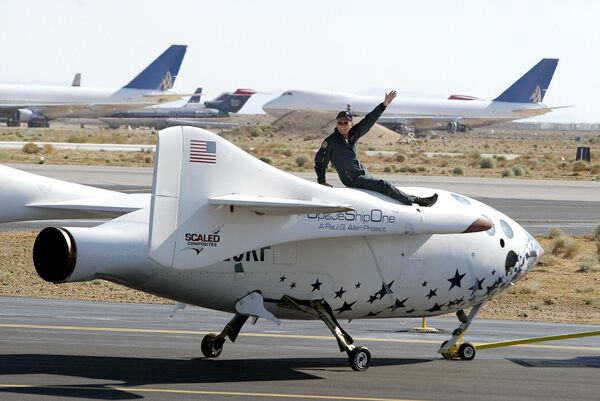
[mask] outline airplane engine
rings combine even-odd
[[[98,278],[106,278],[127,281],[128,272],[146,265],[148,248],[147,235],[147,228],[140,226],[138,231],[137,225],[108,223],[103,225],[91,228],[69,228],[47,227],[38,234],[33,247],[33,260],[35,268],[39,276],[46,281],[56,283],[92,280]]]
[[[27,122],[29,127],[48,127],[49,125],[47,119],[42,115],[31,110],[27,109],[18,109],[15,114],[15,122]]]

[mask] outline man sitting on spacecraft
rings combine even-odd
[[[378,105],[370,112],[356,125],[352,124],[353,114],[349,111],[340,111],[336,118],[336,129],[323,142],[315,157],[315,170],[319,184],[332,187],[326,181],[325,174],[330,161],[336,170],[342,183],[347,186],[375,191],[381,193],[407,205],[414,203],[420,206],[428,207],[433,205],[437,200],[438,194],[425,198],[418,197],[404,193],[385,180],[373,177],[357,158],[357,141],[369,131],[386,108],[396,96],[396,90],[386,93],[384,101]]]

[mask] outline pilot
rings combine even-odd
[[[315,170],[319,184],[331,187],[326,181],[325,174],[330,161],[336,170],[342,183],[347,186],[375,191],[381,193],[407,205],[414,203],[420,206],[427,207],[432,206],[437,200],[438,194],[425,198],[418,197],[404,193],[385,180],[373,177],[357,158],[357,143],[360,138],[367,133],[398,93],[394,90],[385,95],[384,101],[378,105],[359,122],[355,125],[352,124],[353,116],[350,111],[341,111],[337,114],[335,130],[323,142],[315,157]]]

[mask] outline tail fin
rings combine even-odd
[[[136,89],[159,90],[171,89],[174,83],[181,65],[187,46],[183,45],[172,45],[130,82],[124,88]]]
[[[202,92],[202,88],[200,87],[196,89],[197,90],[193,93],[196,95],[190,97],[190,98],[187,103],[187,105],[196,105],[200,103],[201,94]]]
[[[226,116],[230,113],[237,113],[242,108],[252,95],[256,93],[256,92],[250,89],[238,89],[232,93],[231,92],[223,93],[213,100],[205,102],[205,107],[219,110],[220,115]]]
[[[81,73],[76,73],[73,79],[72,84],[71,86],[76,87],[80,87],[81,85]]]
[[[548,88],[558,63],[558,59],[543,59],[501,94],[494,101],[512,102],[521,103],[541,103]]]

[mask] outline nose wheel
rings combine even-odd
[[[464,334],[484,304],[478,304],[472,308],[468,316],[462,310],[456,313],[462,324],[454,331],[450,340],[444,341],[438,351],[442,356],[443,358],[448,359],[460,358],[462,360],[468,361],[473,360],[476,354],[476,349],[471,343],[463,343],[462,340]]]
[[[356,347],[346,353],[348,353],[349,361],[351,368],[355,371],[362,371],[367,370],[370,365],[371,359],[371,355],[369,350],[365,347]]]
[[[201,350],[206,358],[215,358],[219,357],[222,352],[225,339],[220,337],[214,333],[210,333],[204,337],[201,343]]]

